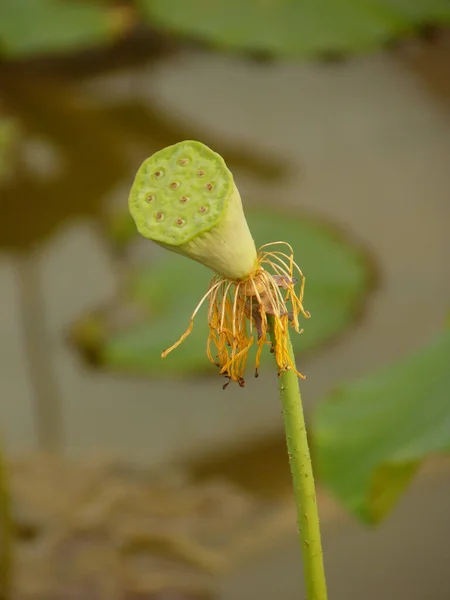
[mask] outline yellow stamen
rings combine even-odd
[[[193,327],[195,317],[201,307],[203,303],[214,290],[220,286],[223,282],[223,279],[210,288],[206,294],[203,297],[198,304],[191,317],[189,326],[188,327],[184,334],[180,337],[178,341],[169,348],[163,351],[161,356],[164,358],[172,351],[180,345],[188,336],[191,332]]]
[[[173,346],[163,352],[163,358],[181,344],[192,331],[194,319],[205,300],[209,298],[208,315],[209,333],[207,343],[207,355],[209,360],[220,368],[220,373],[244,386],[244,373],[249,350],[257,333],[257,347],[255,363],[255,376],[257,376],[263,347],[270,344],[268,339],[269,329],[267,315],[273,315],[275,339],[275,358],[280,371],[291,369],[299,376],[303,378],[290,359],[288,349],[288,330],[290,321],[297,332],[301,333],[298,317],[300,313],[307,318],[311,315],[302,307],[305,279],[298,265],[294,262],[292,247],[284,242],[275,242],[261,247],[256,270],[245,279],[238,281],[228,279],[220,275],[215,275],[211,280],[208,291],[198,304],[191,317],[188,329]],[[300,291],[296,293],[294,283],[294,270],[300,275]],[[283,245],[288,248],[290,254],[277,250],[269,250],[272,246]]]

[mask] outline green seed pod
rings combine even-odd
[[[198,141],[183,141],[159,151],[144,161],[138,171],[129,196],[129,210],[141,235],[176,253],[182,254],[205,265],[217,273],[231,279],[244,279],[255,270],[257,259],[256,249],[244,215],[241,199],[232,175],[221,156]]]

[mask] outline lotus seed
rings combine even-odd
[[[184,246],[221,223],[234,192],[232,176],[221,157],[200,143],[192,141],[186,141],[162,150],[145,160],[136,175],[129,199],[130,211],[142,235],[159,243],[175,247]],[[182,224],[177,220],[181,218]]]

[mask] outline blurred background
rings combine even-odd
[[[128,193],[139,164],[153,152],[184,139],[200,140],[222,155],[233,173],[257,244],[283,239],[291,243],[306,278],[305,306],[313,315],[295,341],[299,369],[308,376],[302,387],[316,469],[330,600],[448,600],[450,596],[450,463],[446,455],[450,448],[449,220],[450,170],[450,6],[448,0],[346,2],[197,0],[0,0],[0,599],[168,599],[206,598],[227,600],[305,597],[276,377],[270,355],[264,357],[259,380],[249,373],[244,389],[224,384],[206,358],[206,312],[200,313],[190,338],[163,362],[159,353],[181,335],[212,274],[139,238],[127,210]]]

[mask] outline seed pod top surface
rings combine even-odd
[[[157,152],[143,162],[138,171],[129,196],[129,208],[138,230],[143,236],[157,242],[173,246],[179,246],[208,231],[220,222],[226,210],[229,198],[233,190],[233,178],[222,157],[201,143],[194,141],[183,141]]]

